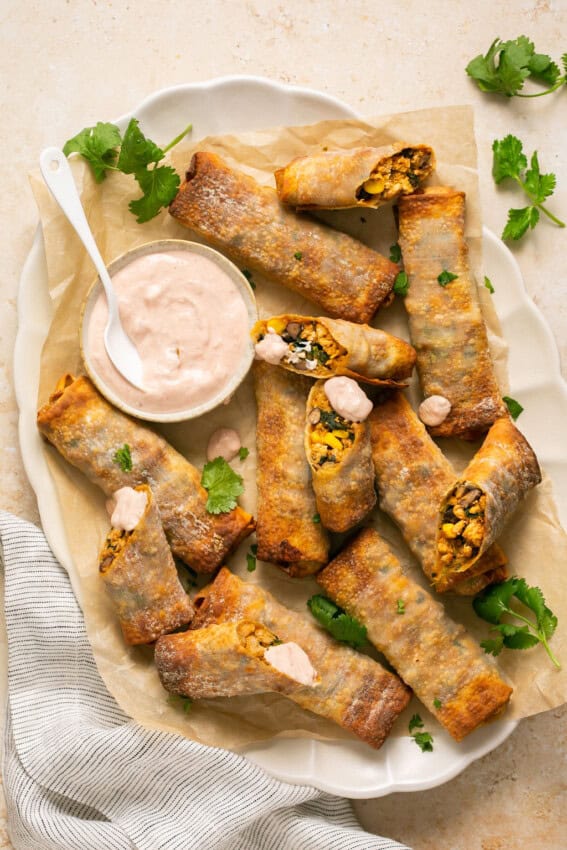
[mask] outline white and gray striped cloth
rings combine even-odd
[[[213,850],[409,850],[397,842],[364,832],[356,821],[349,802],[309,787],[279,782],[246,759],[228,751],[206,747],[172,734],[144,729],[125,715],[105,688],[96,667],[80,611],[67,576],[50,551],[42,532],[32,525],[0,511],[0,534],[5,575],[5,609],[8,638],[8,701],[3,753],[3,769],[11,841],[18,850]]]

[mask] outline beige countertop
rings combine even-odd
[[[558,185],[550,206],[561,217],[567,217],[567,167],[566,90],[545,98],[509,100],[482,95],[464,73],[467,62],[497,38],[532,37],[538,50],[557,59],[567,47],[558,36],[567,31],[567,0],[478,0],[473,4],[455,0],[401,1],[278,0],[187,2],[107,2],[103,0],[28,0],[24,3],[3,0],[1,11],[0,58],[2,97],[3,202],[0,209],[4,262],[0,343],[0,507],[38,523],[36,500],[24,473],[18,448],[16,404],[12,380],[13,348],[17,325],[16,306],[19,275],[33,238],[38,217],[26,177],[44,146],[62,143],[84,126],[119,116],[155,90],[175,84],[201,81],[228,74],[251,74],[317,89],[342,99],[365,116],[461,102],[474,106],[484,223],[500,234],[509,207],[524,205],[518,191],[495,188],[491,175],[491,142],[511,132],[520,137],[528,154],[538,149],[542,170],[556,172]],[[395,795],[354,804],[364,825],[368,830],[395,838],[418,850],[564,850],[567,839],[566,707],[523,721],[506,743],[447,784],[425,792]],[[513,250],[521,266],[527,289],[551,327],[560,351],[563,375],[567,375],[567,233],[544,221]],[[0,811],[0,850],[11,847]]]

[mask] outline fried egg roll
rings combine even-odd
[[[165,533],[173,553],[199,573],[212,573],[221,565],[227,556],[254,528],[253,518],[239,507],[229,512],[215,515],[206,511],[207,493],[200,484],[201,474],[161,436],[113,407],[101,396],[88,378],[64,375],[48,403],[39,410],[37,420],[39,430],[67,461],[76,467],[109,496],[122,487],[150,483],[159,509]],[[131,469],[122,466],[115,455],[126,446],[130,449]]]
[[[261,357],[261,348],[268,346],[269,363],[274,361],[271,355],[275,343],[282,350],[278,364],[286,369],[318,378],[326,378],[337,375],[350,377],[363,382],[380,385],[404,386],[403,381],[411,376],[416,358],[415,350],[406,342],[381,330],[362,324],[324,317],[311,318],[292,314],[287,314],[258,321],[252,329],[251,335]]]
[[[162,685],[168,692],[194,699],[225,697],[273,692],[289,695],[302,688],[317,686],[317,677],[306,653],[294,642],[284,643],[261,623],[248,620],[240,620],[217,624],[160,638],[155,647],[155,662]]]
[[[383,538],[374,529],[364,529],[317,577],[318,582],[333,601],[366,626],[369,640],[381,651],[404,681],[455,740],[460,741],[483,723],[499,714],[509,701],[513,689],[502,680],[493,661],[461,625],[454,622],[445,614],[443,606],[407,575]]]
[[[265,590],[254,584],[243,581],[222,567],[213,583],[202,590],[195,599],[196,614],[192,625],[197,629],[212,624],[245,619],[259,622],[285,642],[292,641],[298,644],[308,656],[318,676],[318,687],[303,687],[289,696],[301,707],[333,721],[376,749],[380,747],[388,735],[397,717],[409,702],[410,692],[397,676],[387,671],[377,662],[367,656],[338,643],[306,616],[287,609]]]
[[[440,511],[438,515],[437,558],[436,568],[439,572],[442,580],[450,580],[452,576],[469,572],[500,534],[506,522],[529,491],[541,482],[541,473],[537,459],[529,443],[508,417],[503,417],[493,424],[481,447],[457,481],[453,483],[441,501]]]
[[[390,295],[399,267],[385,257],[355,239],[324,224],[293,212],[281,205],[274,189],[259,184],[251,177],[230,167],[218,155],[200,151],[193,156],[185,181],[168,209],[174,218],[197,233],[240,265],[259,272],[321,306],[329,315],[366,323]]]
[[[306,404],[311,382],[305,378],[285,371],[260,361],[255,361],[253,368],[257,406],[257,547],[257,558],[275,564],[292,576],[300,577],[314,573],[328,561],[329,543],[328,534],[317,519],[317,505],[312,487],[310,467],[305,454],[304,439]]]
[[[324,381],[316,381],[308,396],[305,435],[305,451],[311,468],[313,489],[315,494],[317,510],[323,525],[331,531],[343,532],[353,527],[365,517],[376,503],[376,497],[369,427],[367,421],[353,422],[343,418],[333,409],[325,392]]]
[[[451,411],[441,423],[429,429],[434,436],[455,436],[470,439],[485,433],[493,422],[507,413],[495,375],[476,283],[469,266],[468,251],[464,236],[465,193],[446,187],[433,187],[421,193],[399,198],[399,243],[402,251],[404,268],[409,278],[409,287],[404,303],[408,313],[411,341],[417,352],[417,368],[424,397],[439,396],[450,401]]]
[[[370,430],[372,454],[381,509],[392,518],[399,527],[408,546],[421,565],[426,576],[439,592],[451,591],[463,595],[474,595],[486,585],[506,578],[505,566],[507,559],[498,545],[491,546],[471,573],[448,575],[437,566],[437,530],[439,506],[448,489],[454,485],[457,475],[451,464],[430,436],[403,394],[397,393],[382,403],[375,406],[368,419]]]
[[[379,147],[361,147],[348,150],[325,151],[295,158],[288,165],[274,172],[278,196],[283,203],[302,209],[338,209],[358,206],[376,208],[390,201],[395,201],[400,195],[412,193],[417,190],[432,172],[435,166],[435,160],[432,148],[423,144],[415,145],[400,142]]]
[[[99,562],[99,571],[117,613],[126,643],[132,645],[152,643],[160,636],[189,623],[193,615],[193,607],[179,580],[173,558],[163,530],[158,508],[150,487],[146,485],[140,485],[134,489],[146,497],[146,503],[141,517],[132,530],[114,527],[109,531],[101,552]]]

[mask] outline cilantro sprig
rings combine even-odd
[[[534,44],[528,37],[522,35],[515,39],[506,41],[496,38],[485,55],[479,54],[467,65],[466,72],[477,84],[481,91],[500,94],[504,96],[538,97],[552,93],[567,84],[567,52],[561,57],[563,73],[549,55],[536,53]],[[547,85],[546,90],[530,93],[522,93],[525,81],[529,79]]]
[[[554,173],[541,174],[536,150],[532,155],[529,169],[527,157],[524,155],[522,142],[516,137],[510,134],[501,140],[495,140],[492,147],[493,153],[493,167],[492,171],[495,182],[499,184],[506,179],[514,180],[532,203],[523,209],[509,209],[507,222],[501,238],[519,240],[529,228],[533,229],[538,223],[541,211],[559,227],[565,227],[565,223],[543,206],[543,202],[553,194],[556,184],[556,177]]]
[[[328,598],[322,595],[314,595],[307,601],[307,605],[312,614],[319,623],[325,627],[336,640],[347,643],[354,648],[362,647],[366,643],[367,633],[366,627],[355,618],[350,616]]]
[[[433,736],[428,732],[415,732],[414,729],[421,729],[425,726],[419,714],[413,714],[409,722],[408,727],[410,735],[422,751],[423,752],[433,752]]]
[[[191,124],[163,149],[158,146],[141,132],[137,119],[132,117],[122,137],[119,127],[111,123],[99,122],[94,126],[85,128],[64,144],[63,151],[67,156],[72,153],[79,153],[91,166],[96,182],[101,183],[110,171],[117,171],[134,176],[142,191],[142,196],[130,202],[129,209],[136,217],[138,223],[144,223],[157,215],[162,207],[167,206],[176,195],[180,182],[179,174],[170,166],[159,165],[168,151],[180,141],[192,129]]]
[[[496,633],[495,637],[482,641],[481,645],[486,652],[493,655],[499,655],[503,648],[518,649],[528,649],[541,643],[552,662],[559,669],[561,665],[551,650],[548,643],[557,628],[557,618],[547,606],[541,588],[534,586],[529,586],[523,578],[513,577],[505,581],[487,588],[472,601],[476,615],[495,626],[491,631]],[[535,620],[512,607],[511,604],[514,599],[535,615]],[[521,625],[514,624],[511,619],[518,621]]]
[[[237,504],[237,499],[244,491],[243,479],[231,467],[224,458],[220,456],[204,465],[201,481],[201,485],[209,492],[206,504],[206,509],[209,513],[216,514],[230,512]]]

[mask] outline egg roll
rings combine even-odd
[[[376,404],[368,419],[376,481],[381,509],[392,518],[399,527],[408,546],[421,565],[425,574],[438,592],[450,591],[462,595],[474,595],[487,585],[506,578],[506,557],[496,543],[488,549],[472,571],[464,575],[455,573],[450,575],[440,570],[437,564],[437,530],[439,506],[447,491],[458,478],[451,464],[431,437],[403,394],[395,393],[380,404]]]
[[[258,321],[250,332],[255,345],[268,335],[277,334],[288,346],[278,365],[295,372],[317,378],[327,378],[333,376],[347,376],[366,383],[381,385],[404,386],[403,381],[411,376],[416,360],[415,350],[406,342],[384,331],[362,324],[324,317],[313,318],[291,314],[287,314]]]
[[[399,199],[399,242],[410,285],[404,302],[408,315],[411,341],[417,352],[417,369],[424,397],[440,396],[450,401],[451,409],[444,421],[429,430],[435,436],[455,436],[472,440],[486,432],[492,423],[507,412],[495,375],[476,283],[469,266],[467,245],[464,237],[465,193],[446,187],[432,187],[418,194],[405,196]]]
[[[301,209],[337,209],[355,207],[377,208],[403,195],[415,192],[434,170],[435,160],[432,148],[424,144],[412,145],[401,141],[379,147],[360,147],[347,150],[323,151],[295,158],[286,166],[274,172],[278,196],[283,203]]]
[[[462,626],[449,619],[441,605],[406,573],[384,539],[374,529],[365,529],[317,576],[317,581],[333,601],[366,626],[368,638],[384,655],[406,684],[410,686],[427,709],[433,714],[456,741],[460,741],[482,724],[500,714],[510,699],[512,689],[501,677],[494,662]]]
[[[304,687],[294,692],[291,698],[303,708],[333,721],[375,749],[380,747],[388,735],[397,717],[409,702],[410,691],[397,676],[385,670],[380,664],[369,657],[335,641],[308,616],[297,613],[281,605],[269,592],[250,582],[243,582],[226,568],[222,568],[213,582],[198,593],[195,599],[196,616],[191,627],[202,628],[212,623],[221,623],[244,619],[259,622],[285,642],[292,641],[298,644],[308,656],[318,676],[318,687]]]
[[[277,636],[260,623],[248,619],[209,625],[203,628],[162,637],[156,644],[154,658],[161,683],[168,692],[194,699],[225,697],[273,692],[289,695],[306,686],[302,679],[308,681],[310,687],[316,687],[317,678],[305,652],[295,642],[284,644]],[[278,647],[284,647],[284,663],[278,662]],[[295,671],[293,664],[285,663],[286,656],[297,660]]]
[[[324,526],[333,532],[345,532],[362,520],[376,504],[376,494],[374,484],[374,471],[368,422],[353,422],[342,417],[332,408],[324,389],[325,381],[316,381],[308,396],[305,435],[305,451],[311,468],[313,489],[315,494],[317,511]]]
[[[169,208],[171,215],[240,265],[258,272],[319,305],[330,315],[358,322],[367,322],[384,302],[390,300],[398,266],[357,240],[309,217],[296,214],[281,205],[273,188],[259,184],[247,174],[231,168],[216,154],[198,151],[193,157],[185,180]]]
[[[315,572],[328,562],[329,544],[328,534],[317,519],[317,505],[312,487],[310,467],[305,454],[304,439],[306,404],[311,382],[302,376],[295,375],[261,361],[255,361],[253,369],[258,414],[257,423],[257,558],[275,564],[292,576],[301,577]]]
[[[104,543],[99,560],[99,572],[117,614],[125,641],[131,645],[152,643],[160,636],[189,623],[193,615],[193,607],[180,582],[172,555],[163,530],[158,508],[149,485],[139,485],[136,490],[145,494],[147,501],[143,514],[132,531],[111,527]]]
[[[38,411],[37,422],[39,431],[69,463],[76,467],[109,496],[122,487],[148,483],[152,488],[168,542],[174,554],[197,572],[209,574],[215,571],[230,553],[254,528],[253,518],[239,507],[225,513],[211,514],[206,511],[207,493],[200,484],[201,474],[161,436],[113,407],[101,396],[88,378],[64,375],[47,403]],[[128,445],[131,457],[131,470],[117,460],[116,453]]]
[[[480,448],[457,481],[453,482],[441,501],[437,525],[437,569],[442,580],[448,580],[455,575],[468,574],[502,531],[508,519],[531,489],[541,482],[541,473],[537,459],[529,443],[508,417],[503,417],[493,424]]]

